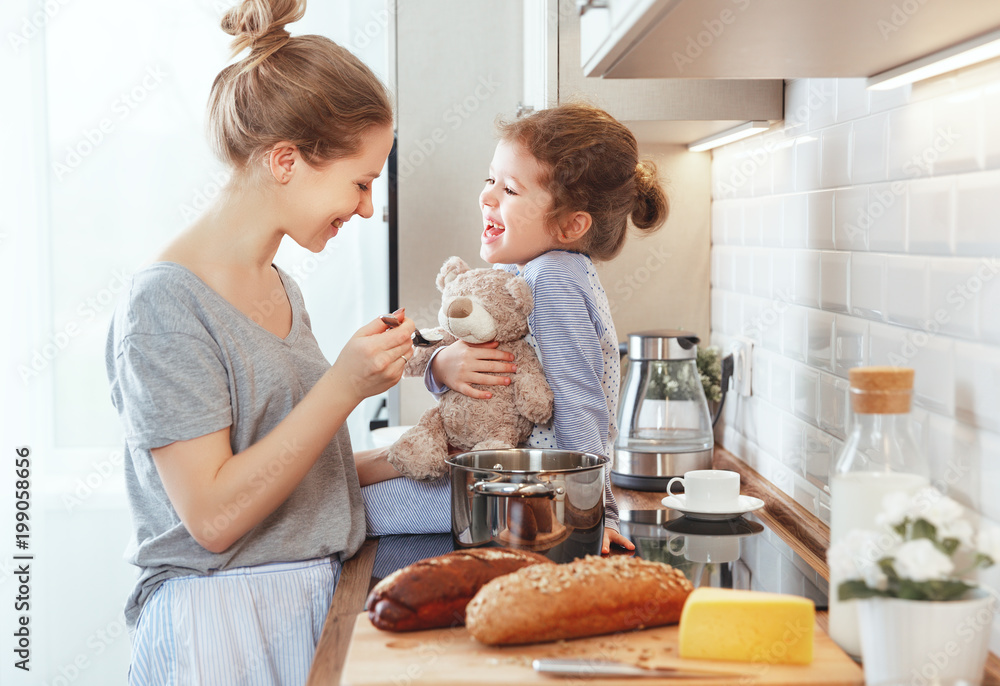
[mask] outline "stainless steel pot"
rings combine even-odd
[[[452,533],[457,548],[491,545],[528,550],[542,554],[557,562],[563,562],[589,555],[600,555],[604,528],[604,487],[609,458],[589,453],[555,450],[527,449],[509,449],[465,452],[448,458],[452,483]]]

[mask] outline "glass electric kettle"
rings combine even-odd
[[[632,332],[628,339],[627,355],[629,359],[628,372],[620,397],[617,420],[618,428],[611,480],[621,487],[642,490],[665,491],[669,479],[691,470],[711,468],[714,442],[712,420],[697,366],[697,345],[700,339],[691,332],[671,330]]]

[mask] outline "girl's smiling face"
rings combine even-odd
[[[523,146],[515,142],[501,141],[496,148],[485,187],[479,196],[484,223],[480,256],[489,263],[515,264],[522,267],[536,257],[561,245],[545,219],[553,204],[553,196],[538,182],[543,175],[543,166]]]

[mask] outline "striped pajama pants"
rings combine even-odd
[[[229,569],[202,576],[177,577],[164,582],[145,603],[133,638],[129,686],[298,686],[306,682],[314,654],[342,568],[336,559],[321,559]],[[447,477],[429,483],[397,478],[362,488],[369,535],[450,533],[450,482]]]

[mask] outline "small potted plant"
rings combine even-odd
[[[1000,531],[990,528],[976,533],[962,506],[930,487],[911,494],[900,492],[888,494],[883,501],[877,531],[855,529],[827,551],[832,574],[844,580],[838,587],[840,600],[857,599],[863,662],[867,683],[950,683],[964,680],[970,683],[981,683],[996,604],[995,595],[973,581],[974,571],[993,565],[1000,557]]]

